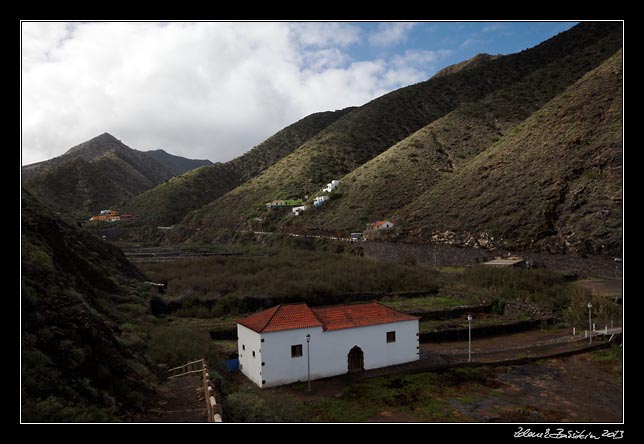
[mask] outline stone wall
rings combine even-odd
[[[487,261],[499,256],[517,255],[522,256],[535,268],[546,268],[580,276],[586,276],[590,275],[611,278],[622,278],[622,263],[609,256],[594,256],[585,258],[577,256],[533,252],[509,251],[499,249],[491,250],[480,248],[460,247],[441,244],[431,244],[421,245],[402,243],[370,241],[362,242],[364,256],[375,258],[386,261],[429,264],[436,266],[467,266]]]
[[[387,242],[365,241],[363,245],[364,256],[371,257],[387,261],[398,262],[411,261],[438,266],[458,266],[469,265],[485,261],[494,257],[493,253],[486,250],[470,248],[461,248],[448,245],[435,244],[431,245],[418,245],[402,243],[391,243]]]

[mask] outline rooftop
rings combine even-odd
[[[387,307],[375,301],[365,303],[347,304],[309,308],[306,303],[290,304],[282,304],[238,320],[237,323],[257,332],[271,332],[319,326],[327,331],[368,326],[410,320],[416,320],[420,318]]]

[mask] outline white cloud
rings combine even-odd
[[[484,41],[480,39],[475,37],[471,37],[469,38],[468,38],[460,44],[459,48],[461,49],[470,48],[470,47],[480,45]]]
[[[421,65],[434,65],[449,55],[452,52],[448,50],[438,50],[436,51],[411,49],[413,50],[405,50],[405,52],[401,54],[397,54],[392,57],[391,61],[394,66]]]
[[[451,54],[451,50],[439,50],[435,51],[425,50],[412,50],[407,50],[403,53],[394,55],[389,62],[394,69],[387,73],[387,83],[392,85],[401,84],[410,84],[425,80],[433,75],[438,69],[441,61]]]
[[[406,40],[408,34],[417,23],[403,22],[388,22],[379,24],[377,31],[369,36],[369,43],[375,46],[388,46],[400,43]]]
[[[326,22],[306,22],[302,23],[290,23],[289,28],[295,40],[296,44],[303,46],[322,47],[333,46],[337,45],[342,47],[357,43],[361,40],[362,31],[358,26],[346,23]]]
[[[355,26],[342,23],[77,23],[72,26],[62,23],[22,23],[22,147],[23,165],[61,155],[69,148],[104,132],[109,132],[133,148],[144,150],[160,148],[186,157],[225,161],[242,154],[280,129],[311,113],[361,105],[389,91],[427,78],[429,67],[443,56],[440,51],[411,51],[388,59],[354,62],[344,48],[359,42],[361,30]]]

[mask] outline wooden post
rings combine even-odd
[[[216,408],[216,401],[214,396],[210,396],[209,400],[211,413],[212,411],[213,413]],[[215,415],[210,415],[209,420],[209,422],[221,422],[221,417],[219,417],[219,421],[217,421],[215,420],[217,415],[220,415],[218,414],[213,414]]]
[[[204,398],[206,403],[207,413],[207,420],[209,423],[212,416],[212,411],[211,406],[209,400],[209,390],[208,392],[209,384],[209,376],[206,368],[203,364],[202,371],[202,378],[203,382]]]
[[[575,336],[576,332],[576,330],[574,326],[572,332],[573,338]]]

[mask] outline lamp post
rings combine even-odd
[[[472,361],[471,360],[471,326],[472,316],[470,315],[469,314],[467,318],[468,322],[468,362]]]
[[[591,313],[592,305],[590,301],[587,306],[588,307],[589,321],[589,344],[592,344],[592,315]]]
[[[308,386],[307,391],[309,392],[311,391],[310,370],[310,348],[309,344],[310,344],[311,335],[307,333],[306,337],[307,345],[307,362],[308,382]]]

